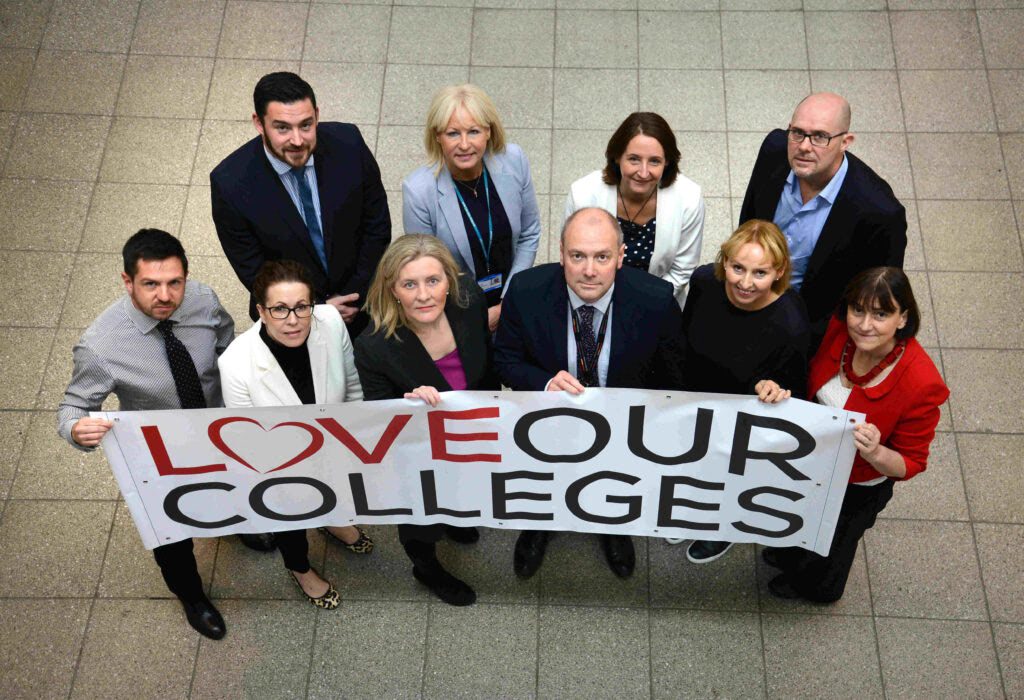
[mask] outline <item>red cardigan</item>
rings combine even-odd
[[[925,469],[930,446],[940,417],[939,407],[949,397],[949,391],[932,361],[917,341],[911,337],[901,358],[882,382],[869,388],[853,387],[844,409],[866,414],[867,421],[877,426],[881,433],[881,444],[900,453],[905,459],[907,480]],[[808,399],[813,400],[821,387],[839,372],[842,350],[849,337],[845,323],[833,318],[830,322],[823,340],[810,365],[808,384]],[[883,476],[857,453],[852,467],[850,483],[859,483]]]

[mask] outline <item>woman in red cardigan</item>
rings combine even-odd
[[[892,266],[864,270],[849,283],[821,344],[810,365],[808,384],[809,399],[828,405],[866,414],[866,421],[854,427],[854,439],[857,452],[828,557],[798,548],[765,548],[762,553],[764,562],[782,571],[767,584],[774,596],[828,603],[841,599],[860,539],[892,497],[893,481],[911,478],[925,469],[930,446],[940,414],[939,407],[950,394],[931,359],[914,338],[920,326],[920,316],[909,281],[903,271]]]

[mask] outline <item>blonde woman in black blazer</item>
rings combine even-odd
[[[372,327],[355,341],[355,359],[365,400],[420,399],[434,407],[443,400],[439,392],[466,389],[500,389],[500,385],[492,370],[490,336],[484,299],[474,281],[460,275],[458,266],[449,250],[435,236],[410,233],[393,242],[380,262],[366,301]],[[412,575],[441,599],[452,605],[470,605],[477,599],[471,587],[445,570],[436,557],[435,544],[445,535],[459,543],[474,543],[479,537],[476,529],[441,525],[398,525],[399,538],[414,565]]]

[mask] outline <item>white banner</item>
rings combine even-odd
[[[146,549],[184,539],[350,524],[441,523],[499,528],[556,530],[765,543],[828,552],[853,459],[852,427],[864,416],[793,399],[774,405],[761,404],[756,397],[622,389],[588,389],[580,398],[553,392],[446,392],[438,408],[406,400],[248,409],[216,409],[93,413],[115,422],[102,444]]]

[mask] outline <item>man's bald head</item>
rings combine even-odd
[[[582,226],[594,230],[603,229],[610,232],[614,231],[618,247],[622,245],[624,241],[623,233],[615,217],[605,210],[597,207],[586,207],[575,212],[564,222],[561,234],[560,242],[564,245],[567,233],[573,227]]]
[[[818,118],[827,120],[833,124],[828,133],[846,132],[850,130],[852,111],[848,101],[838,94],[829,92],[820,92],[810,94],[798,103],[793,115],[792,122],[796,122],[802,114],[802,110],[813,115]]]
[[[789,126],[790,132],[787,145],[787,153],[789,164],[797,178],[801,181],[801,189],[806,201],[826,186],[842,165],[846,151],[854,141],[854,136],[850,129],[851,110],[848,102],[842,96],[829,92],[822,92],[809,95],[798,104],[794,112]],[[819,146],[811,143],[810,136],[827,141],[827,145]]]

